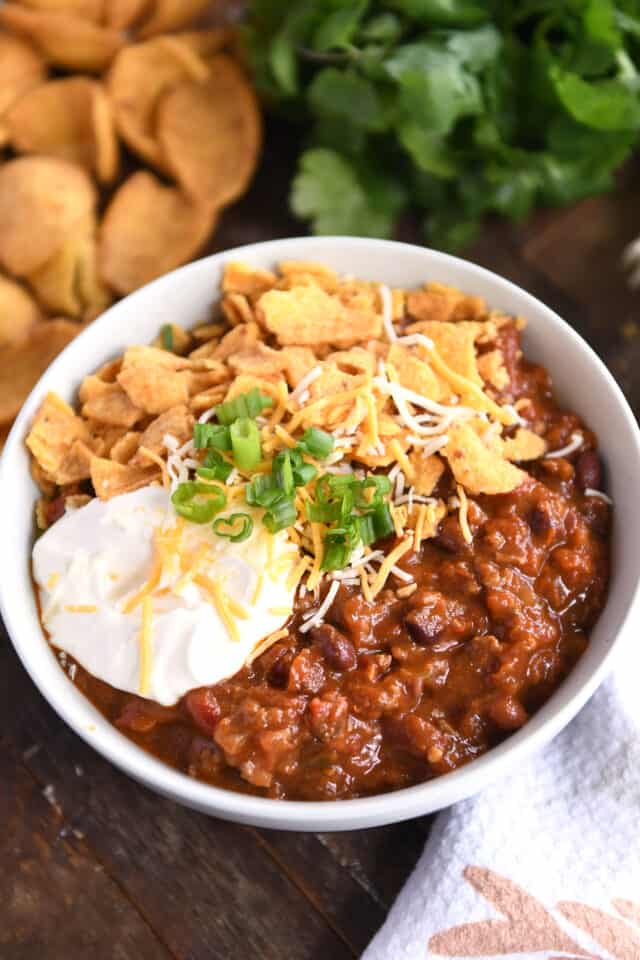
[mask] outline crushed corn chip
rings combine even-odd
[[[416,493],[425,496],[430,496],[445,470],[445,464],[437,454],[425,455],[422,449],[418,448],[409,453],[409,459],[413,472],[413,484]]]
[[[501,350],[493,350],[481,355],[477,359],[477,367],[480,374],[483,379],[497,390],[504,390],[509,384],[510,380],[508,372],[504,364],[504,359]]]
[[[69,473],[73,474],[83,470],[80,464],[87,450],[89,459],[92,454],[87,445],[89,434],[87,426],[83,419],[75,414],[71,407],[56,394],[48,393],[37,413],[26,441],[28,447],[42,469],[53,482],[60,484],[71,482],[68,478]],[[72,476],[74,480],[84,477]],[[83,475],[85,477],[89,475],[87,470]]]
[[[180,405],[169,409],[162,413],[150,423],[141,435],[139,445],[156,454],[163,454],[166,449],[164,441],[165,436],[170,435],[181,445],[191,438],[193,431],[194,418],[185,405]],[[143,466],[148,464],[148,460],[136,455],[129,462],[133,465]]]
[[[518,428],[514,436],[503,441],[502,448],[502,454],[507,460],[514,461],[524,461],[537,459],[545,454],[547,447],[546,441],[535,433],[527,428]]]
[[[81,410],[83,417],[114,426],[121,426],[129,428],[139,421],[143,415],[143,410],[134,404],[119,382],[109,383],[104,381],[95,376],[88,376],[83,382],[80,388],[79,397],[82,404]]]
[[[435,401],[439,401],[448,394],[448,390],[425,361],[413,355],[409,349],[394,342],[389,349],[388,360],[396,372],[398,381],[402,386]]]
[[[454,288],[436,283],[428,283],[423,290],[410,291],[407,295],[407,312],[418,321],[453,322],[468,320],[476,320],[486,315],[486,305],[482,298],[474,296],[469,296]]]
[[[128,431],[114,443],[109,452],[109,459],[121,464],[126,464],[130,462],[138,450],[141,442],[142,433],[138,431]],[[147,466],[149,462],[145,461],[141,465]]]
[[[91,480],[97,496],[102,500],[108,500],[113,497],[145,487],[162,479],[162,472],[156,465],[143,467],[126,465],[102,458],[93,457],[91,464]]]
[[[240,294],[252,300],[259,298],[262,294],[275,286],[277,278],[273,272],[236,261],[229,261],[225,264],[221,288],[224,294]]]
[[[338,298],[330,295],[317,286],[299,286],[287,291],[272,290],[262,295],[257,304],[258,313],[267,329],[275,335],[281,345],[312,345],[324,343],[342,347],[354,346],[360,341],[379,336],[381,331],[381,320],[379,314],[372,312],[368,313],[346,308]]]
[[[447,460],[456,481],[472,494],[496,494],[507,493],[518,488],[528,475],[499,456],[482,442],[472,424],[468,422],[455,422],[448,430],[449,441],[441,452]]]

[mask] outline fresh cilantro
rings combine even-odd
[[[471,242],[484,216],[493,212],[519,221],[539,206],[571,203],[579,198],[611,189],[615,172],[637,145],[640,135],[640,0],[334,0],[249,0],[247,21],[242,31],[247,56],[267,104],[305,122],[308,137],[293,181],[290,200],[293,213],[310,222],[314,232],[391,236],[402,213],[410,207],[422,214],[427,242],[452,250]]]
[[[368,236],[387,236],[391,231],[393,224],[405,202],[404,190],[398,183],[388,177],[382,177],[369,170],[355,168],[347,159],[328,149],[314,149],[303,153],[300,162],[300,171],[294,179],[291,196],[292,210],[300,217],[312,220],[315,232],[322,234],[346,234]]]

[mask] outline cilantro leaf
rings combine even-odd
[[[443,25],[461,26],[478,23],[487,19],[487,12],[481,5],[470,0],[392,0],[391,5],[396,9],[419,21]]]
[[[400,108],[403,115],[433,131],[446,134],[461,116],[479,113],[482,106],[480,88],[476,77],[470,73],[456,55],[440,48],[429,42],[401,45],[387,60],[385,65],[388,76],[397,82]]]
[[[290,194],[291,209],[316,231],[390,236],[400,215],[409,205],[423,220],[429,242],[450,249],[470,242],[485,215],[494,213],[520,221],[538,205],[565,204],[612,187],[615,171],[640,143],[640,0],[347,0],[248,0],[248,18],[241,33],[256,84],[268,108],[278,109],[300,122],[306,139]]]
[[[345,6],[331,12],[327,18],[319,24],[313,35],[312,48],[318,51],[325,51],[343,47],[351,41],[354,33],[367,7],[367,0],[354,0]]]
[[[380,130],[386,125],[382,101],[374,84],[351,69],[344,70],[328,67],[316,74],[308,90],[309,103],[312,110],[319,116],[325,115],[341,119],[345,123],[368,130]]]
[[[306,151],[300,158],[300,170],[294,179],[291,194],[291,205],[295,215],[312,220],[314,231],[320,234],[338,234],[388,237],[391,233],[396,219],[405,203],[405,192],[397,182],[378,175],[369,170],[358,169],[335,151],[319,148]]]
[[[640,130],[640,99],[637,92],[631,89],[618,79],[606,79],[595,81],[587,81],[577,75],[555,64],[550,67],[549,75],[559,98],[568,111],[578,122],[600,130]]]

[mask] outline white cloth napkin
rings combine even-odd
[[[615,671],[566,730],[515,774],[439,815],[418,864],[362,960],[444,960],[513,958],[519,960],[640,960],[640,649],[625,649],[616,662]]]

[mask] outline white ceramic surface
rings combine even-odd
[[[84,739],[117,766],[152,789],[196,809],[231,820],[268,827],[303,830],[343,830],[380,825],[435,811],[474,793],[546,743],[568,723],[598,686],[611,664],[612,654],[630,634],[640,606],[637,588],[640,570],[640,511],[636,505],[640,483],[640,439],[635,419],[614,380],[587,344],[551,310],[513,284],[471,263],[423,248],[377,240],[339,237],[279,240],[240,248],[200,260],[160,279],[118,303],[80,335],[51,366],[31,393],[8,439],[0,465],[0,563],[0,604],[7,629],[26,670],[58,714]],[[589,647],[570,677],[525,727],[492,751],[462,769],[425,784],[370,798],[322,803],[287,802],[240,795],[197,782],[165,766],[127,740],[97,712],[67,678],[43,636],[38,619],[29,573],[36,489],[31,479],[24,439],[39,402],[50,389],[71,400],[83,376],[133,343],[151,342],[162,324],[173,321],[189,327],[204,320],[217,294],[223,263],[236,258],[261,267],[272,267],[281,259],[319,260],[345,273],[400,286],[411,286],[433,279],[485,297],[492,306],[527,317],[526,355],[543,363],[551,371],[560,400],[579,413],[598,434],[605,466],[607,489],[614,499],[613,576],[607,605],[591,637]]]

